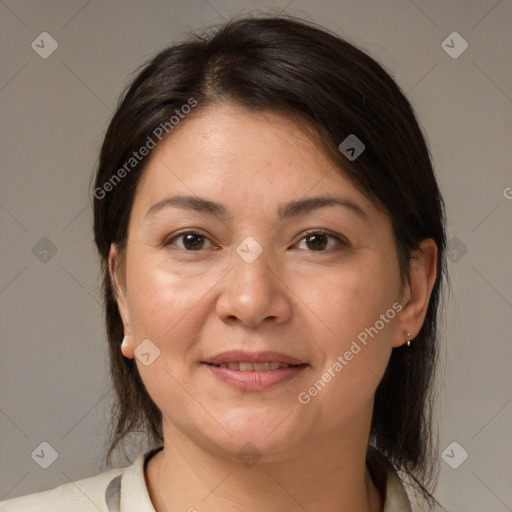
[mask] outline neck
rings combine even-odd
[[[277,461],[264,456],[253,465],[248,461],[245,465],[237,458],[229,457],[182,436],[177,430],[171,430],[165,438],[164,448],[149,460],[146,469],[146,481],[150,497],[157,512],[170,512],[174,510],[199,511],[206,508],[213,512],[228,512],[242,509],[248,512],[262,511],[277,512],[282,510],[308,512],[342,511],[347,512],[382,512],[383,502],[372,480],[365,462],[367,444],[357,439],[333,439],[328,443],[324,437],[321,443],[303,444],[291,454],[280,454]]]

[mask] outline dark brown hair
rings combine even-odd
[[[435,501],[432,497],[437,444],[433,441],[432,408],[437,357],[441,290],[446,276],[445,249],[446,240],[444,207],[424,137],[408,100],[388,73],[369,56],[335,34],[295,18],[261,16],[238,19],[163,50],[143,66],[122,97],[104,138],[95,179],[94,204],[94,228],[95,242],[101,257],[103,288],[112,380],[117,397],[113,410],[107,463],[118,443],[130,432],[145,432],[149,441],[155,445],[163,442],[161,413],[148,394],[137,370],[135,360],[124,358],[120,350],[123,328],[108,267],[110,243],[116,243],[121,259],[125,249],[129,217],[137,184],[149,155],[127,168],[126,163],[165,123],[172,137],[171,117],[192,99],[197,102],[196,111],[216,102],[229,102],[249,109],[272,110],[305,123],[316,135],[316,140],[342,173],[391,218],[402,282],[406,283],[411,259],[421,240],[432,238],[438,246],[437,273],[424,323],[411,346],[393,349],[387,369],[377,389],[371,427],[370,443],[383,453],[398,470],[409,476],[430,504]],[[337,148],[352,133],[366,146],[364,152],[352,162]],[[123,178],[113,182],[113,176],[124,166]]]

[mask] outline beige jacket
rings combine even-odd
[[[53,489],[7,500],[0,502],[0,512],[155,512],[146,486],[144,472],[145,461],[161,447],[142,453],[131,466],[109,470],[97,475],[61,485]],[[367,461],[373,480],[378,479],[385,488],[385,500],[383,512],[418,512],[429,509],[418,506],[412,507],[408,496],[395,470],[380,453],[372,449]],[[435,509],[440,511],[445,509]]]

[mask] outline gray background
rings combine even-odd
[[[441,1],[380,1],[278,0],[274,3],[226,0],[34,1],[8,0],[0,2],[0,104],[2,109],[0,222],[2,227],[0,289],[2,340],[0,367],[0,500],[44,489],[97,473],[102,467],[108,406],[114,397],[108,388],[106,348],[98,282],[98,264],[92,241],[91,210],[87,189],[104,131],[130,73],[159,50],[193,30],[248,11],[273,9],[316,21],[369,52],[393,74],[410,99],[426,132],[447,206],[452,290],[446,308],[442,361],[443,390],[439,402],[440,453],[455,441],[440,462],[439,499],[450,511],[512,511],[511,461],[512,401],[511,357],[512,279],[511,265],[512,201],[511,145],[512,79],[511,3],[506,0]],[[30,45],[45,30],[58,42],[58,49],[45,60]],[[440,44],[456,30],[470,45],[458,58],[452,58]],[[45,441],[59,453],[49,469],[42,469],[30,455]],[[451,468],[463,459],[464,449],[470,456],[456,469]],[[453,42],[454,50],[461,50],[460,42]]]

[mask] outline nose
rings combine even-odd
[[[270,257],[269,250],[265,250],[252,262],[247,261],[237,253],[233,252],[233,265],[231,270],[222,281],[222,286],[220,295],[216,305],[217,314],[224,322],[229,323],[238,320],[249,327],[255,327],[263,322],[272,320],[277,323],[284,323],[292,316],[291,291],[276,268],[275,259]]]

